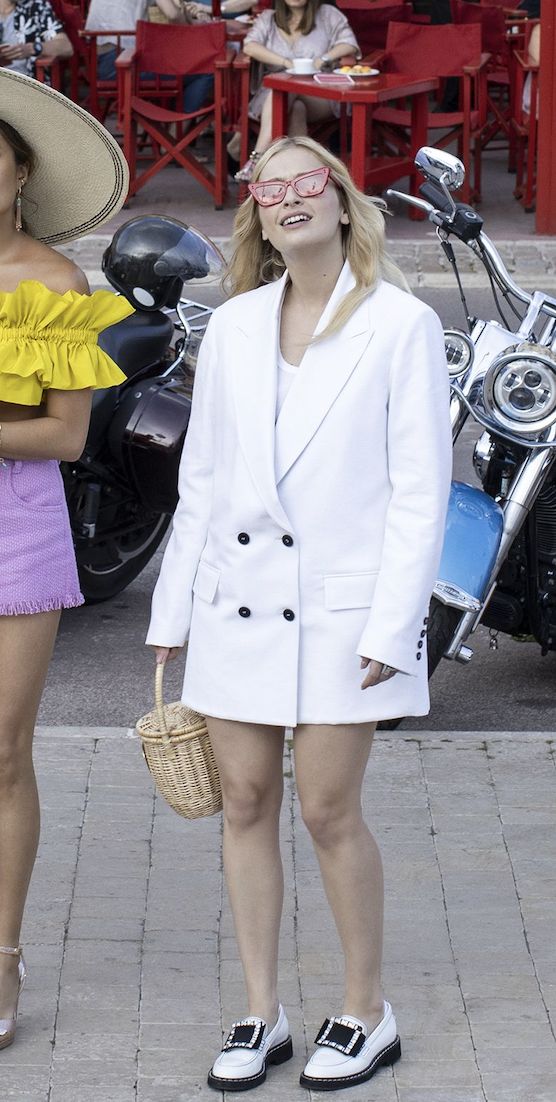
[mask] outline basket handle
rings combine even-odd
[[[155,707],[159,726],[159,730],[163,733],[163,741],[168,741],[168,729],[165,718],[163,700],[163,682],[165,662],[156,663],[155,676]]]

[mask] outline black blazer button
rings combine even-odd
[[[419,660],[421,660],[422,656],[421,652],[418,652],[416,655],[416,659]]]
[[[293,546],[293,541],[294,543],[292,536],[288,534],[284,534],[282,537],[282,541],[285,546],[289,547]]]
[[[250,537],[248,533],[244,532],[240,532],[237,537],[240,544],[247,545],[250,541]]]
[[[249,617],[251,615],[251,611],[248,607],[244,606],[241,606],[238,611],[239,615],[245,618]]]
[[[419,640],[417,644],[417,645],[420,650],[423,646],[423,644],[422,640]]]
[[[289,621],[293,621],[295,618],[295,614],[292,610],[287,608],[283,611],[283,615],[286,620]]]

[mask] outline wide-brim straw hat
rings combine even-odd
[[[13,127],[30,144],[36,162],[22,193],[22,212],[26,228],[31,236],[51,245],[71,240],[96,229],[115,215],[121,207],[127,195],[129,179],[128,167],[120,147],[98,120],[60,93],[30,77],[0,67],[0,119]]]

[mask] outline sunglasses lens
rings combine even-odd
[[[280,182],[262,182],[253,185],[250,189],[257,202],[261,205],[273,205],[281,201],[285,193],[285,186]]]
[[[322,193],[326,184],[328,177],[328,172],[326,168],[322,168],[297,178],[295,182],[295,189],[300,197],[308,197]]]

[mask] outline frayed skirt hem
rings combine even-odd
[[[39,614],[39,613],[79,607],[84,604],[84,598],[81,594],[62,597],[55,597],[50,599],[33,601],[19,601],[5,605],[0,604],[0,616],[13,616]]]

